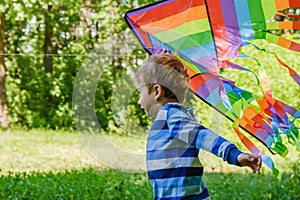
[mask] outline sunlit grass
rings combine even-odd
[[[38,130],[25,131],[17,130],[12,131],[0,132],[0,164],[1,174],[6,174],[9,172],[30,172],[34,171],[45,172],[57,172],[66,170],[79,169],[90,167],[97,168],[103,168],[103,166],[87,152],[77,133],[64,132],[60,131]]]
[[[7,174],[10,172],[48,172],[50,171],[54,173],[69,170],[79,170],[85,168],[90,168],[102,170],[112,167],[125,171],[139,170],[144,169],[145,159],[145,139],[121,135],[112,134],[104,135],[107,139],[108,143],[104,147],[97,139],[99,135],[94,135],[91,139],[96,145],[91,147],[78,133],[74,132],[49,131],[36,129],[38,130],[25,131],[17,130],[14,131],[0,132],[0,164],[1,174]],[[222,159],[215,156],[204,151],[200,151],[200,158],[205,168],[206,172],[241,173],[247,173],[251,171],[246,168],[237,167],[223,162]],[[290,151],[285,159],[277,155],[272,156],[277,168],[282,172],[291,172],[291,167],[293,163],[300,164],[300,154],[293,145],[287,145]],[[119,159],[115,161],[121,165],[106,163],[107,160],[112,161],[115,159]],[[271,173],[269,169],[263,166],[263,173]],[[132,160],[132,155],[139,155],[139,157]],[[239,144],[241,149],[247,152],[245,148]],[[116,148],[121,155],[115,152]],[[118,156],[121,158],[116,158]]]
[[[18,130],[14,131],[0,132],[0,167],[1,171],[0,176],[0,199],[117,199],[152,199],[152,190],[146,172],[129,170],[112,170],[108,167],[102,164],[92,152],[88,150],[87,145],[83,142],[82,137],[75,132],[59,132],[44,130],[37,130],[25,131]],[[279,160],[278,166],[282,171],[282,176],[279,180],[273,176],[268,169],[264,168],[262,175],[252,175],[248,169],[225,164],[221,159],[202,152],[200,156],[205,167],[205,172],[204,177],[213,199],[295,199],[299,198],[300,182],[299,173],[299,153],[292,151],[288,158]],[[134,153],[144,146],[138,139],[124,136],[109,134],[108,138],[113,144],[126,152]],[[126,156],[119,162],[128,163],[135,166]],[[136,145],[140,148],[130,148],[130,145]],[[100,151],[108,152],[106,150],[100,147]]]

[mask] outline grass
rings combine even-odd
[[[146,173],[142,171],[137,172],[130,170],[115,170],[107,168],[103,163],[99,162],[87,147],[87,145],[77,133],[59,132],[42,130],[22,131],[18,131],[0,132],[0,167],[1,171],[0,176],[0,199],[113,199],[152,199],[152,190]],[[211,157],[207,154],[200,155],[205,166],[206,170],[204,178],[211,194],[213,199],[300,199],[300,180],[299,153],[293,152],[288,156],[294,159],[286,158],[284,162],[278,163],[282,172],[282,178],[276,179],[265,167],[261,176],[251,174],[247,169],[228,165],[223,163],[220,159]],[[143,145],[140,141],[135,138],[129,138],[118,136],[108,135],[107,139],[126,152],[135,151],[139,152]],[[139,146],[135,149],[130,147],[130,143]],[[123,162],[130,162],[127,157],[123,157]],[[122,148],[125,143],[126,147]]]
[[[101,199],[105,200],[110,199],[117,199],[115,200],[124,199],[151,199],[152,197],[150,185],[145,174],[133,173],[128,173],[112,170],[106,171],[97,171],[93,169],[85,169],[80,171],[76,170],[61,172],[55,174],[50,172],[46,173],[34,173],[30,174],[24,173],[19,173],[12,175],[4,176],[0,177],[0,199],[81,199]]]
[[[26,131],[16,130],[14,131],[0,132],[0,161],[1,159],[0,168],[0,174],[7,174],[10,172],[34,172],[32,171],[40,172],[58,172],[66,170],[79,169],[90,167],[102,169],[104,167],[88,153],[79,137],[76,133],[63,132],[44,130],[36,130]]]
[[[153,198],[150,184],[145,173],[129,173],[113,170],[109,170],[97,171],[93,169],[85,169],[80,171],[76,170],[56,173],[23,173],[11,174],[4,176],[0,176],[0,199],[92,199],[104,199],[102,200],[113,199],[117,200],[124,199],[128,199],[132,200],[137,199],[149,200]],[[300,169],[298,165],[293,174],[284,174],[281,179],[277,179],[273,176],[268,174],[264,174],[260,176],[249,174],[236,174],[228,173],[224,174],[220,173],[206,173],[204,177],[212,197],[214,199],[226,200],[231,199],[280,199],[284,200],[293,199],[299,199],[300,179],[299,173]]]
[[[259,176],[252,174],[240,174],[224,173],[226,174],[214,173],[206,174],[205,177],[206,183],[213,198],[214,199],[256,199],[278,199],[282,200],[293,199],[299,199],[300,197],[299,191],[300,185],[299,166],[295,165],[293,173],[284,173],[282,177],[278,179],[273,176],[269,174],[263,174]]]

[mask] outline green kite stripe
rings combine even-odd
[[[210,43],[213,41],[211,31],[207,31],[203,32],[194,34],[184,37],[178,39],[174,41],[167,43],[170,47],[174,48],[177,51],[183,50],[191,48],[198,46],[202,46],[202,45]]]
[[[267,24],[266,23],[267,30],[275,30],[279,29],[279,23],[277,22],[272,22]]]
[[[261,0],[248,0],[248,4],[250,15],[251,20],[253,29],[254,31],[257,30],[265,30],[265,22],[261,21],[264,19],[265,19],[262,8],[261,4]]]
[[[266,33],[266,40],[275,44],[277,44],[279,39],[279,37],[275,35],[268,33]]]
[[[274,1],[275,0],[270,1],[272,0],[261,0],[264,16],[265,22],[266,22],[271,19],[276,12],[277,11],[276,4]]]
[[[209,31],[210,29],[210,27],[209,22],[207,18],[204,19],[188,22],[176,28],[158,33],[153,35],[161,41],[165,42],[166,43],[179,39],[179,38],[184,37],[188,35],[192,35],[200,32]]]
[[[180,56],[177,56],[177,58],[179,58],[183,64],[190,68],[191,69],[195,72],[195,74],[199,73],[203,73],[206,72],[206,71],[200,68],[196,65],[190,62],[185,60],[185,59]]]

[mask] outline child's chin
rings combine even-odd
[[[150,113],[146,111],[147,116],[151,118],[153,117],[153,114]]]
[[[147,112],[147,115],[150,117],[155,118],[159,110],[160,110],[161,106],[160,104],[155,104],[151,106]]]
[[[148,117],[152,117],[152,115],[149,111],[145,110],[146,114]]]

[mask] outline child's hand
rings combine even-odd
[[[245,153],[241,153],[237,158],[237,160],[241,166],[247,166],[251,168],[253,172],[254,173],[258,172],[256,173],[260,174],[260,169],[262,164],[262,160],[261,156],[252,154]]]

